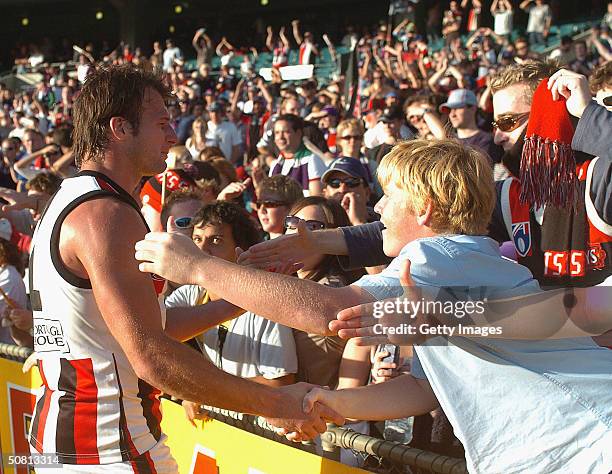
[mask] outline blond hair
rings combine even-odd
[[[491,165],[482,153],[455,140],[444,139],[442,140],[412,140],[399,143],[383,158],[377,170],[377,176],[384,190],[392,183],[406,191],[406,203],[411,210],[420,213],[425,209],[428,203],[432,203],[432,217],[429,226],[434,232],[473,235],[486,235],[495,202],[494,182]]]
[[[336,131],[337,137],[341,136],[344,131],[348,129],[349,130],[356,129],[362,136],[364,133],[364,127],[362,121],[358,119],[354,118],[349,118],[351,119],[346,119],[341,121],[338,125]]]
[[[533,60],[534,61],[527,61],[522,64],[515,64],[502,68],[491,77],[490,82],[491,90],[493,94],[501,90],[518,84],[526,86],[525,96],[526,102],[530,105],[535,91],[542,80],[552,75],[559,68],[558,63],[551,61],[546,62]]]

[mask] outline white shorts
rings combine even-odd
[[[56,467],[36,467],[34,472],[42,474],[64,474],[62,473],[81,474],[115,473],[146,474],[178,474],[178,466],[165,442],[168,436],[163,435],[154,447],[133,461],[129,461],[109,464],[95,465],[78,465],[66,464]]]

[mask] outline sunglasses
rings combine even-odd
[[[610,96],[604,97],[602,101],[605,106],[612,106],[612,95],[608,95]]]
[[[16,149],[12,147],[4,147],[3,146],[2,151],[6,152],[7,151],[12,151]]]
[[[276,208],[289,205],[289,203],[282,201],[267,200],[264,200],[260,201],[255,201],[253,202],[253,206],[257,208],[259,207],[272,208]]]
[[[176,218],[174,222],[176,227],[182,229],[186,229],[191,227],[192,225],[192,218],[190,217],[178,217],[180,218]]]
[[[326,224],[320,221],[316,220],[304,220],[298,217],[290,215],[285,218],[284,225],[285,228],[295,230],[300,222],[304,222],[307,229],[311,231],[323,229],[326,227]]]
[[[525,112],[527,113],[509,115],[502,117],[498,118],[497,120],[492,122],[492,127],[498,129],[503,132],[510,132],[516,129],[521,125],[525,118],[529,117],[529,112]]]
[[[327,184],[333,188],[339,188],[343,183],[350,188],[356,188],[362,184],[361,178],[347,178],[345,179],[335,178],[328,181]]]
[[[348,135],[340,137],[341,140],[349,141],[350,140],[356,140],[354,141],[362,140],[363,137],[360,135]]]

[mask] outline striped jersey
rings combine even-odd
[[[161,414],[158,390],[137,377],[123,350],[111,334],[96,304],[90,281],[73,274],[62,262],[59,249],[60,227],[70,212],[84,202],[94,199],[118,199],[139,210],[137,203],[126,191],[103,174],[86,170],[73,178],[65,179],[57,193],[51,199],[35,231],[30,262],[30,294],[34,317],[33,326],[34,348],[39,360],[39,369],[42,380],[30,429],[30,445],[39,453],[57,453],[61,464],[105,464],[139,460],[140,455],[150,450],[161,438]],[[154,276],[154,285],[158,295],[162,294],[165,281]],[[165,324],[165,312],[162,310],[162,323]]]
[[[291,159],[285,159],[282,154],[270,164],[270,169],[269,176],[280,174],[291,177],[301,185],[303,190],[304,196],[309,196],[309,185],[310,181],[319,181],[326,170],[327,167],[321,158],[310,151],[302,144]]]

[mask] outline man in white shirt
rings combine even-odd
[[[181,50],[177,47],[172,39],[168,39],[166,42],[166,48],[163,53],[163,70],[166,72],[172,72],[174,64],[183,64],[183,56]]]
[[[207,124],[208,128],[206,135],[207,142],[211,145],[218,146],[222,151],[226,159],[234,164],[238,164],[241,154],[241,146],[243,141],[237,128],[233,123],[225,120],[225,111],[223,105],[219,102],[214,102],[207,107],[210,119]]]
[[[552,18],[550,6],[545,3],[544,0],[535,0],[535,4],[531,4],[533,0],[524,0],[519,7],[529,13],[527,31],[531,45],[544,44],[550,30]]]

